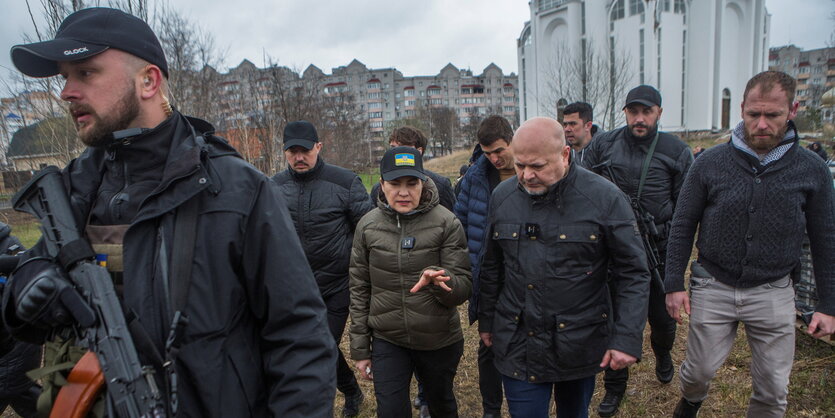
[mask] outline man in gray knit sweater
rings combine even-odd
[[[742,121],[733,132],[730,142],[708,149],[692,165],[679,197],[669,238],[665,285],[667,312],[680,323],[682,307],[690,316],[686,358],[680,369],[682,397],[674,413],[674,417],[694,417],[707,395],[710,381],[730,353],[739,322],[744,324],[752,354],[751,369],[753,392],[749,402],[747,417],[779,417],[785,414],[795,340],[795,311],[791,272],[798,266],[804,229],[810,240],[819,301],[807,332],[818,338],[835,333],[835,200],[830,172],[818,156],[800,146],[793,122],[799,104],[794,101],[796,81],[783,72],[765,71],[749,80],[743,96]],[[684,274],[698,227],[698,259],[691,264],[690,296],[684,289]]]

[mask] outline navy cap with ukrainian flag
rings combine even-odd
[[[382,158],[380,166],[381,177],[386,181],[390,181],[401,177],[408,176],[416,177],[425,181],[425,175],[422,164],[422,157],[420,153],[417,149],[410,147],[396,147],[387,151]]]

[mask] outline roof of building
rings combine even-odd
[[[70,120],[66,116],[47,119],[22,128],[13,134],[7,154],[8,157],[20,157],[32,155],[40,155],[64,152],[68,149],[74,149],[77,145],[77,134]]]

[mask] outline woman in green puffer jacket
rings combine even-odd
[[[378,417],[411,417],[409,394],[410,381],[413,372],[420,376],[431,417],[457,417],[457,406],[453,390],[453,381],[463,350],[463,335],[457,306],[468,300],[471,290],[471,276],[465,235],[461,224],[451,212],[439,205],[438,193],[433,181],[424,175],[420,153],[412,147],[397,147],[386,152],[381,162],[381,192],[376,208],[364,216],[357,225],[353,243],[350,271],[351,356],[363,377],[374,381]]]

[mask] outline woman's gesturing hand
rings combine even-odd
[[[450,280],[449,276],[445,275],[445,270],[437,270],[427,269],[423,271],[418,282],[411,288],[410,293],[415,293],[428,284],[433,284],[440,287],[450,293],[452,290],[445,282]]]

